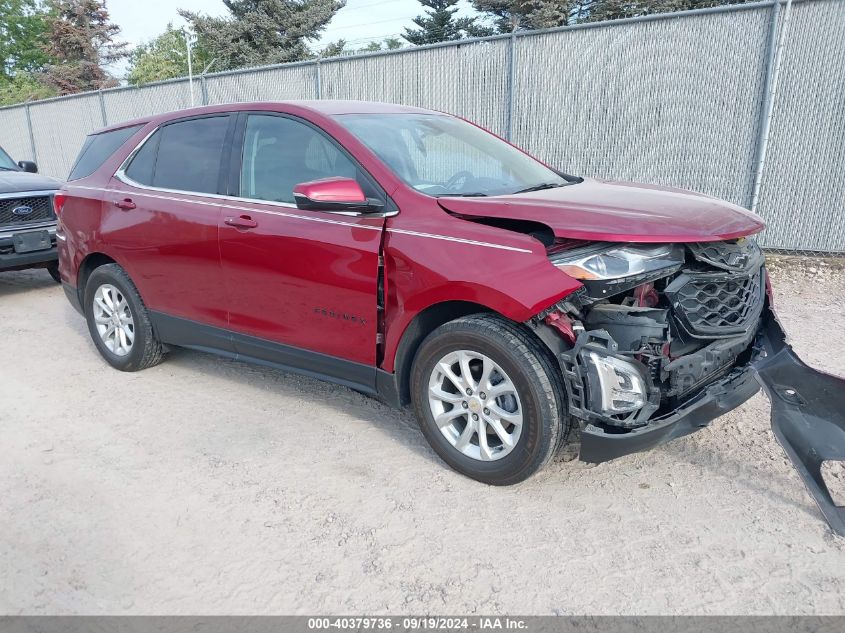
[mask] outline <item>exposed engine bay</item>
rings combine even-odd
[[[541,323],[553,329],[567,344],[558,353],[566,380],[570,411],[598,431],[611,434],[625,434],[665,418],[695,398],[703,389],[749,364],[766,299],[764,255],[753,239],[687,244],[661,244],[555,243],[548,248],[551,263],[584,283],[583,289],[535,317],[535,330]]]

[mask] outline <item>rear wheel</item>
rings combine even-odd
[[[497,315],[473,315],[445,324],[430,334],[422,343],[415,359],[411,377],[414,408],[423,433],[435,451],[454,469],[477,480],[494,485],[507,485],[520,482],[538,471],[549,461],[568,434],[570,422],[564,408],[563,391],[560,374],[549,351],[524,328]]]
[[[89,277],[85,287],[84,309],[90,334],[99,352],[110,365],[122,371],[137,371],[160,363],[164,357],[164,349],[154,332],[148,313],[134,284],[124,270],[118,264],[107,264],[95,269]]]

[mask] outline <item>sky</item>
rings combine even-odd
[[[415,0],[347,0],[346,6],[337,13],[318,42],[311,44],[316,51],[326,43],[340,39],[346,40],[351,48],[363,47],[373,40],[382,40],[387,37],[398,37],[407,25],[413,27],[412,18],[423,13],[423,7]],[[121,27],[123,40],[133,46],[148,41],[164,31],[170,21],[177,27],[185,23],[176,11],[180,8],[216,16],[222,16],[228,14],[222,0],[107,0],[106,5],[110,13],[112,21]],[[460,0],[459,15],[472,15],[473,11],[468,0]],[[125,73],[125,67],[111,69],[119,76]]]

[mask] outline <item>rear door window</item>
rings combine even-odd
[[[126,170],[126,175],[136,183],[159,188],[198,193],[217,193],[224,145],[230,118],[228,114],[176,122],[165,125],[149,138],[137,153]]]
[[[91,135],[87,137],[67,180],[76,180],[87,177],[95,171],[118,149],[136,132],[143,127],[143,124],[133,126]]]

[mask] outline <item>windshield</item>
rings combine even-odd
[[[11,157],[0,147],[0,170],[18,170],[18,167]]]
[[[491,196],[566,185],[571,183],[537,161],[495,136],[463,120],[446,115],[416,114],[404,114],[380,115],[341,115],[337,119],[367,146],[405,182],[416,190],[432,196],[462,195],[467,196]]]

